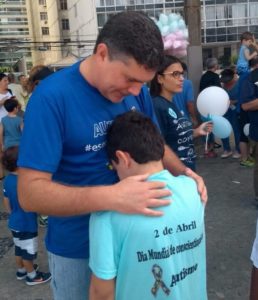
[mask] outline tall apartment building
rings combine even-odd
[[[60,60],[68,55],[71,47],[70,24],[68,14],[68,7],[67,0],[0,0],[0,66],[10,66],[15,67],[20,60],[25,61],[28,69],[33,65],[44,64],[48,65]]]
[[[203,55],[204,61],[207,57],[214,56],[229,62],[229,58],[233,55],[236,54],[239,46],[239,38],[241,33],[245,31],[252,31],[258,39],[258,1],[250,0],[203,0],[201,3],[201,9],[202,21],[201,25],[202,29],[202,37]],[[96,7],[98,26],[99,30],[109,17],[120,11],[127,10],[141,10],[146,12],[149,16],[157,19],[161,12],[166,13],[174,12],[179,13],[184,17],[184,7],[185,1],[179,0],[96,0]]]
[[[91,54],[97,37],[98,32],[96,11],[95,4],[95,0],[68,0],[68,9],[70,25],[70,29],[71,39],[75,42],[71,50],[71,54],[72,54],[78,57],[85,57]]]
[[[70,25],[68,15],[68,9],[67,0],[27,0],[27,6],[29,14],[29,21],[31,37],[31,40],[34,45],[32,52],[32,57],[33,65],[42,64],[48,65],[58,61],[67,55],[69,51],[70,33]]]
[[[26,60],[31,63],[31,50],[29,46],[26,42],[30,39],[30,34],[28,17],[26,4],[26,0],[1,0],[0,3],[0,68],[4,66],[7,67],[17,65],[26,55]]]

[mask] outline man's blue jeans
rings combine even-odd
[[[231,109],[230,108],[224,116],[230,123],[232,127],[234,135],[235,146],[235,150],[239,152],[240,152],[239,145],[240,137],[239,124],[238,115],[236,109],[233,110]],[[223,147],[224,151],[231,151],[230,142],[229,143],[229,138],[224,138],[226,139],[222,139]]]
[[[89,289],[91,272],[88,265],[89,259],[78,259],[68,258],[56,255],[52,253],[48,252],[49,265],[50,271],[52,275],[51,285],[53,293],[54,300],[89,300]]]

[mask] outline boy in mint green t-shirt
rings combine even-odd
[[[90,223],[90,267],[93,273],[90,290],[90,300],[104,300],[146,300],[157,299],[190,300],[194,299],[207,300],[206,283],[206,263],[204,217],[204,206],[200,199],[195,182],[186,176],[173,177],[168,171],[164,169],[161,161],[164,154],[164,141],[156,127],[149,118],[135,111],[131,111],[116,118],[110,128],[107,137],[107,147],[108,155],[120,179],[135,175],[149,174],[148,181],[165,181],[167,188],[173,191],[171,205],[159,208],[163,213],[163,217],[148,217],[140,215],[127,215],[114,212],[103,212],[91,214]]]

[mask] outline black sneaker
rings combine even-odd
[[[52,276],[51,277],[51,273],[46,273],[37,271],[36,276],[32,279],[30,279],[27,275],[26,280],[26,284],[29,285],[35,285],[39,284],[44,283],[50,280]]]
[[[17,271],[16,274],[17,281],[18,280],[22,280],[26,278],[27,274],[27,272],[23,273]],[[33,266],[36,272],[37,270],[38,272],[39,267],[38,264],[34,264]]]

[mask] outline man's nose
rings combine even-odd
[[[143,84],[141,83],[134,83],[128,88],[128,92],[133,95],[135,96],[139,95],[141,88]]]

